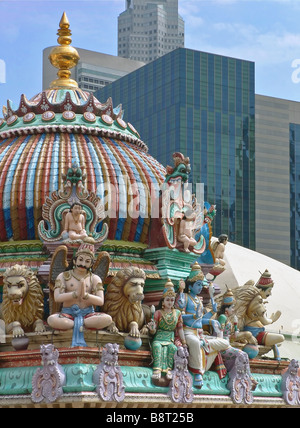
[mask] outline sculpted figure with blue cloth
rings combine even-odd
[[[195,262],[191,273],[186,282],[186,287],[184,291],[182,284],[180,286],[180,292],[175,305],[182,311],[182,315],[184,327],[185,339],[189,349],[189,370],[195,375],[194,386],[200,389],[203,385],[203,374],[208,371],[218,356],[220,352],[227,350],[230,346],[228,341],[218,337],[204,336],[203,329],[203,325],[211,325],[216,332],[220,333],[220,325],[218,321],[211,319],[217,310],[217,306],[213,298],[213,286],[210,286],[210,293],[213,310],[205,315],[202,300],[199,296],[204,286],[208,285],[203,273],[199,264]]]
[[[93,244],[85,243],[79,247],[70,270],[60,273],[56,280],[55,284],[54,299],[56,303],[61,303],[63,306],[61,313],[52,315],[48,318],[48,323],[53,329],[66,331],[73,330],[73,336],[72,347],[87,346],[84,337],[84,328],[96,330],[101,330],[107,327],[112,323],[112,319],[109,315],[101,313],[96,313],[94,307],[103,306],[104,302],[104,290],[101,278],[93,273],[91,269],[94,263],[94,248]]]

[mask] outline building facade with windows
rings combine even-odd
[[[216,205],[218,213],[214,222],[214,234],[228,233],[230,241],[250,248],[255,249],[255,99],[254,86],[254,63],[207,53],[180,48],[122,78],[97,92],[96,96],[101,100],[106,99],[111,96],[116,104],[121,102],[125,111],[125,120],[134,123],[149,147],[150,153],[164,165],[172,163],[172,154],[178,151],[188,155],[191,160],[193,184],[205,183],[205,199]]]
[[[158,58],[179,47],[184,47],[184,21],[178,12],[178,0],[126,0],[125,6],[126,10],[118,17],[118,56],[148,63]]]
[[[80,56],[80,59],[77,65],[72,71],[72,78],[77,81],[80,89],[91,92],[94,92],[109,84],[144,65],[146,63],[118,57],[111,55],[96,52],[78,48],[77,49]],[[43,52],[43,89],[48,88],[50,83],[55,79],[57,71],[50,63],[48,58],[51,51],[52,47],[48,47]]]
[[[256,95],[256,250],[273,258],[289,265],[299,270],[300,266],[300,132],[300,103],[266,96]]]

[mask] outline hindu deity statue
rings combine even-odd
[[[186,282],[186,287],[184,291],[182,283],[179,289],[179,295],[176,300],[176,307],[182,311],[182,316],[183,320],[185,337],[189,350],[189,370],[195,374],[194,386],[200,389],[203,385],[203,374],[210,369],[220,351],[225,351],[230,347],[229,342],[222,338],[204,335],[203,326],[210,325],[218,335],[221,330],[219,322],[212,319],[213,315],[217,312],[217,306],[213,297],[214,290],[212,285],[210,285],[210,296],[213,310],[205,314],[202,300],[199,296],[204,286],[209,286],[206,280],[199,264],[195,263],[193,266],[192,271]]]
[[[195,233],[195,223],[197,216],[196,212],[192,211],[193,210],[189,210],[185,212],[185,213],[182,220],[180,221],[179,230],[178,241],[182,243],[183,243],[184,248],[184,252],[189,253],[190,253],[189,247],[194,247],[198,244],[194,237]]]
[[[166,246],[171,249],[176,249],[182,252],[200,255],[205,251],[206,246],[206,242],[201,232],[204,223],[203,206],[202,209],[196,198],[192,193],[188,181],[191,170],[190,159],[179,152],[173,154],[174,167],[168,166],[166,178],[162,188],[161,198],[162,232],[158,237],[154,236],[154,240],[161,246]]]
[[[222,333],[224,338],[233,346],[242,347],[248,344],[255,346],[257,345],[257,341],[250,332],[244,331],[241,332],[238,328],[238,319],[234,313],[235,307],[235,299],[232,291],[227,286],[227,290],[224,295],[219,298],[220,302],[220,306],[217,314],[217,318],[220,324]]]
[[[152,344],[152,352],[154,360],[153,375],[153,380],[160,379],[163,373],[168,381],[172,379],[172,371],[174,363],[174,357],[177,350],[177,347],[175,343],[175,337],[178,336],[183,347],[187,347],[183,327],[181,311],[174,308],[176,296],[173,284],[169,279],[165,286],[161,303],[161,308],[155,312],[152,320],[148,324],[149,333],[154,336]]]
[[[224,258],[226,244],[228,243],[228,236],[224,234],[221,234],[218,239],[213,246],[213,249],[216,263],[221,265],[225,267],[225,263]]]
[[[282,312],[278,311],[270,316],[267,315],[266,304],[265,298],[271,295],[274,283],[269,272],[266,270],[261,276],[258,282],[254,286],[255,282],[250,280],[245,285],[234,290],[234,295],[236,302],[235,313],[238,319],[238,324],[239,330],[249,332],[257,340],[258,344],[263,348],[262,355],[273,349],[275,358],[280,360],[280,356],[278,346],[285,340],[283,335],[266,331],[266,326],[273,324],[280,318]]]
[[[83,333],[84,328],[96,330],[101,330],[107,327],[112,323],[112,319],[109,315],[102,313],[96,313],[94,307],[103,306],[104,302],[104,290],[102,281],[100,277],[92,272],[92,268],[95,260],[95,254],[94,245],[90,243],[83,243],[79,248],[74,259],[71,263],[67,271],[60,273],[55,281],[54,298],[55,302],[63,305],[61,313],[51,315],[48,319],[49,326],[56,330],[73,330],[73,336],[72,347],[82,346],[86,346]]]
[[[64,230],[62,233],[62,239],[80,240],[84,241],[88,236],[88,235],[85,229],[86,220],[85,213],[82,208],[82,203],[76,202],[71,205],[69,212],[66,214],[64,224]]]
[[[221,327],[221,334],[225,340],[227,340],[230,347],[220,353],[225,367],[226,371],[230,372],[235,369],[239,363],[240,356],[242,355],[242,359],[244,367],[245,373],[247,377],[249,385],[248,386],[249,391],[248,394],[251,394],[252,387],[257,385],[256,381],[252,378],[249,360],[249,352],[245,352],[239,348],[249,344],[253,345],[257,356],[258,352],[256,349],[257,341],[249,332],[239,332],[237,325],[237,319],[234,314],[235,302],[234,296],[231,290],[227,288],[227,292],[222,297],[222,301],[217,317]],[[253,352],[253,347],[251,347],[251,352]]]

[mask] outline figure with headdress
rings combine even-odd
[[[230,347],[229,342],[222,338],[209,336],[204,336],[203,325],[211,325],[216,332],[220,333],[220,325],[218,321],[212,319],[213,315],[217,312],[217,307],[213,296],[214,292],[213,285],[210,286],[203,273],[199,264],[195,263],[192,268],[192,271],[185,283],[185,291],[182,283],[180,286],[180,292],[176,302],[176,307],[182,311],[182,315],[184,327],[185,339],[189,348],[189,368],[191,372],[195,374],[194,385],[197,389],[203,387],[203,374],[210,369],[220,351],[226,350]],[[212,311],[205,314],[202,300],[200,294],[204,286],[209,286],[212,307]]]
[[[154,318],[148,323],[148,327],[150,334],[154,335],[152,346],[152,352],[154,361],[153,370],[153,380],[159,380],[164,373],[167,380],[172,380],[172,371],[174,363],[174,357],[177,350],[177,347],[175,343],[175,336],[178,335],[181,341],[182,346],[186,347],[186,342],[183,329],[183,323],[181,313],[182,312],[174,307],[176,295],[173,284],[169,279],[165,286],[161,303],[161,308],[154,313]]]
[[[257,385],[256,381],[252,378],[249,361],[249,355],[255,353],[254,357],[258,355],[257,342],[249,332],[240,332],[237,325],[238,324],[236,316],[234,315],[235,301],[234,296],[231,290],[227,288],[225,294],[221,297],[222,301],[218,312],[217,317],[221,327],[221,334],[225,340],[227,340],[230,347],[220,353],[222,360],[227,372],[230,372],[236,368],[241,355],[244,367],[245,373],[247,375],[248,383],[248,396],[250,396],[252,387]],[[246,345],[247,352],[245,352],[239,348],[244,348]],[[248,350],[247,346],[248,344],[252,345]]]
[[[83,332],[84,328],[96,330],[101,330],[107,327],[112,323],[112,319],[109,315],[102,313],[96,313],[94,308],[98,306],[103,306],[104,302],[104,289],[101,277],[93,273],[92,268],[95,264],[95,252],[93,243],[83,243],[79,248],[75,256],[67,270],[59,274],[55,282],[54,295],[54,301],[58,304],[62,304],[62,309],[60,313],[51,315],[48,319],[49,326],[56,330],[73,330],[73,336],[72,347],[83,346],[87,346],[84,337]],[[66,256],[68,248],[61,246],[54,256],[54,262],[60,258],[62,253]],[[99,257],[103,257],[104,253],[103,254]],[[107,265],[107,259],[105,264]]]
[[[241,347],[249,344],[257,346],[257,341],[250,332],[244,331],[240,331],[238,327],[238,319],[234,312],[236,302],[232,290],[227,287],[227,290],[224,295],[219,298],[220,304],[219,309],[217,315],[217,319],[220,324],[222,333],[224,338],[233,346]]]
[[[266,306],[267,301],[265,301],[266,298],[271,296],[274,285],[270,272],[267,269],[261,276],[257,283],[251,280],[247,282],[244,286],[238,288],[233,291],[236,302],[235,313],[238,319],[238,326],[240,330],[251,334],[257,341],[261,348],[260,351],[260,355],[267,353],[273,348],[275,359],[281,360],[278,347],[284,340],[284,336],[280,334],[266,331],[266,327],[276,322],[281,317],[281,311],[278,311],[270,316],[268,316]]]

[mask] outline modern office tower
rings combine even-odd
[[[97,99],[104,100],[111,96],[116,105],[122,102],[125,113],[124,119],[135,124],[143,140],[148,144],[150,153],[164,165],[172,164],[172,154],[179,151],[190,157],[191,163],[193,184],[204,183],[206,200],[217,206],[217,215],[214,221],[214,231],[216,235],[226,233],[231,241],[249,248],[255,249],[255,118],[254,63],[251,62],[180,48],[133,72],[97,92]]]
[[[143,62],[135,61],[114,56],[78,48],[77,49],[80,56],[80,59],[77,65],[72,71],[72,78],[78,82],[80,89],[93,92],[113,82],[123,76],[137,69],[145,64]],[[43,52],[43,89],[48,88],[50,84],[56,77],[57,70],[51,65],[48,58],[53,47],[48,47]]]
[[[290,265],[296,269],[300,269],[300,133],[300,103],[266,96],[256,95],[256,250],[273,258]]]
[[[148,63],[158,58],[179,47],[184,47],[184,22],[178,11],[178,0],[126,0],[126,10],[118,17],[118,56]]]

